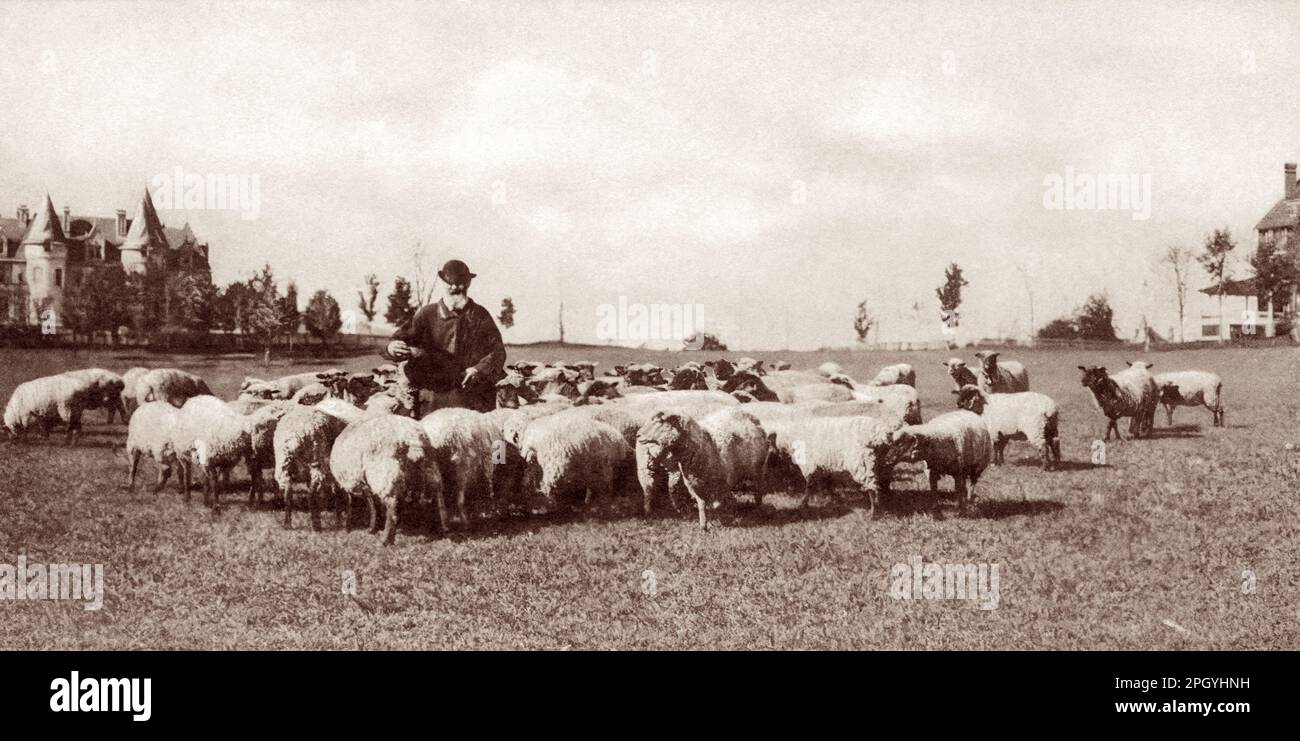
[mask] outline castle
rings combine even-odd
[[[119,265],[127,272],[141,274],[210,271],[208,243],[199,241],[187,223],[179,229],[165,227],[160,221],[150,195],[146,189],[133,218],[128,221],[125,210],[116,210],[116,217],[76,216],[65,206],[60,219],[48,194],[34,214],[24,205],[18,207],[16,218],[0,218],[0,324],[42,324],[57,331],[65,286],[81,284],[92,271]]]

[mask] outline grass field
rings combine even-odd
[[[1113,352],[1005,351],[1028,366],[1033,388],[1053,396],[1062,407],[1062,471],[1043,473],[1027,445],[1012,443],[1007,465],[987,472],[973,518],[893,508],[870,521],[854,503],[818,498],[807,511],[778,495],[730,526],[700,533],[689,518],[641,520],[632,506],[599,519],[511,520],[468,537],[432,538],[422,529],[403,527],[395,547],[384,550],[364,530],[309,532],[304,514],[282,531],[275,505],[249,512],[236,492],[220,516],[181,501],[172,485],[159,496],[124,491],[123,426],[106,427],[94,411],[81,447],[66,450],[57,440],[0,444],[0,562],[103,563],[108,593],[102,611],[87,611],[77,602],[0,601],[0,648],[1053,648],[1230,649],[1300,648],[1300,509],[1299,354],[1293,348],[1152,352],[1156,371],[1191,368],[1215,371],[1224,377],[1228,427],[1211,428],[1207,410],[1180,409],[1170,429],[1159,412],[1154,439],[1109,443],[1105,467],[1090,463],[1090,445],[1106,425],[1079,384],[1076,365],[1097,363],[1115,370],[1136,356]],[[74,367],[176,364],[203,374],[216,392],[230,399],[242,377],[311,369],[287,364],[266,369],[254,358],[197,358],[0,350],[0,394],[29,378]],[[929,562],[998,564],[1001,603],[990,611],[961,600],[897,600],[890,596],[891,567],[919,555]],[[857,378],[870,377],[881,364],[904,361],[915,364],[927,419],[954,406],[938,353],[776,353],[801,368],[833,358]],[[510,354],[544,361],[587,358],[608,366],[633,358],[631,351],[527,348]],[[674,365],[681,355],[636,352],[635,357]],[[344,572],[355,577],[357,598],[343,595]],[[374,359],[351,358],[340,367],[367,368]]]

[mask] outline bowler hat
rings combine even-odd
[[[463,261],[456,259],[452,259],[447,261],[437,275],[444,281],[451,284],[463,283],[477,276],[471,272],[468,267]]]

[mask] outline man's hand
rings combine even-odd
[[[405,341],[395,340],[389,343],[386,349],[389,356],[399,361],[409,359],[412,355],[411,348]]]
[[[462,388],[466,388],[480,373],[477,367],[470,367],[465,370],[461,384]]]

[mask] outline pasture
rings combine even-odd
[[[1025,362],[1034,389],[1054,397],[1061,407],[1062,470],[1044,473],[1028,445],[1011,443],[1006,465],[986,472],[972,517],[909,503],[928,499],[924,482],[898,482],[896,504],[869,520],[856,501],[819,496],[803,511],[794,497],[778,495],[707,533],[695,529],[692,515],[642,520],[631,500],[593,517],[515,518],[449,538],[432,537],[423,521],[402,526],[395,548],[384,549],[362,528],[344,534],[327,514],[324,533],[311,533],[305,515],[295,515],[295,529],[282,531],[277,502],[249,512],[241,488],[226,492],[221,514],[181,501],[172,483],[157,496],[149,492],[153,464],[142,467],[146,482],[135,494],[125,490],[124,427],[103,425],[103,412],[89,412],[81,447],[65,449],[59,438],[0,443],[0,562],[103,563],[108,591],[102,611],[85,611],[79,602],[0,601],[0,647],[125,649],[536,648],[1243,649],[1300,648],[1300,400],[1300,352],[1292,348],[1154,351],[1154,372],[1192,368],[1218,372],[1225,382],[1226,428],[1212,428],[1206,409],[1179,408],[1169,429],[1160,410],[1153,439],[1109,443],[1103,466],[1092,464],[1090,447],[1106,425],[1079,382],[1078,365],[1100,364],[1117,371],[1133,353],[1005,350],[1002,357]],[[221,397],[231,399],[245,374],[265,377],[328,367],[368,369],[375,358],[264,368],[257,357],[209,358],[97,352],[0,350],[0,392],[6,397],[20,381],[74,367],[176,366],[202,374]],[[928,562],[998,564],[1001,603],[991,611],[962,600],[897,600],[890,596],[891,567],[920,555]],[[926,419],[954,407],[941,359],[956,353],[970,360],[971,348],[948,352],[751,353],[807,369],[832,359],[861,381],[889,362],[914,364]],[[510,359],[597,360],[602,370],[633,359],[676,365],[687,355],[610,349],[510,348]],[[346,576],[355,577],[355,597],[342,592]],[[232,479],[236,488],[245,485],[242,465]]]

